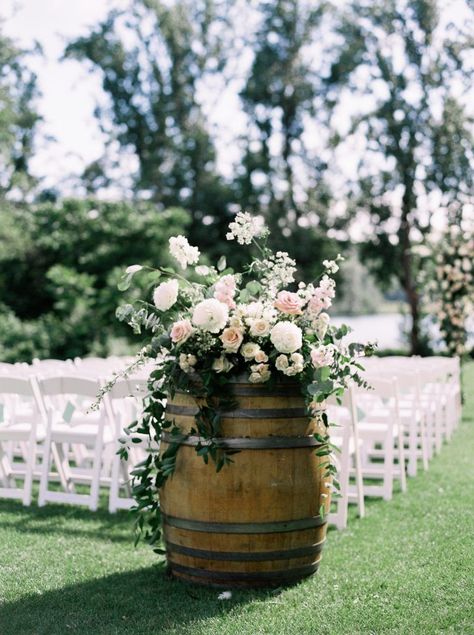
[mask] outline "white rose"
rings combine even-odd
[[[233,365],[224,355],[223,355],[216,359],[215,359],[212,365],[212,369],[217,373],[225,373],[232,369]]]
[[[277,350],[282,353],[292,353],[298,350],[302,345],[302,330],[296,325],[287,321],[279,322],[272,328],[270,334],[270,339]]]
[[[270,331],[270,324],[266,319],[261,318],[259,319],[254,319],[249,321],[250,327],[250,334],[255,337],[263,337],[268,335]]]
[[[260,348],[258,344],[251,342],[246,342],[241,348],[240,352],[242,355],[246,360],[253,359],[254,359],[256,354],[260,351]]]
[[[283,372],[287,369],[289,364],[287,356],[282,354],[283,355],[280,355],[276,358],[275,363],[276,369],[282,372]]]
[[[243,329],[244,325],[244,324],[241,318],[235,315],[229,319],[229,325],[236,328]]]
[[[251,373],[248,380],[252,383],[263,383],[269,380],[271,376],[271,372],[270,372],[268,364],[259,364],[251,366]]]
[[[263,310],[263,304],[260,302],[253,302],[242,306],[242,311],[246,317],[256,319],[261,317]]]
[[[153,294],[153,300],[157,309],[161,311],[166,311],[172,307],[176,303],[178,295],[179,285],[177,280],[174,279],[169,281],[161,283],[155,290]]]
[[[255,355],[254,358],[256,362],[261,363],[265,363],[268,361],[268,357],[264,351],[263,350],[259,350]]]
[[[303,356],[299,353],[293,353],[290,358],[293,364],[298,366],[303,365],[304,361],[304,360]]]
[[[217,333],[223,329],[226,324],[228,317],[228,306],[215,299],[208,299],[202,301],[196,305],[193,312],[192,321],[194,325],[206,331],[213,333]]]

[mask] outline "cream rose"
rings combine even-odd
[[[249,321],[250,327],[250,334],[255,337],[263,337],[268,335],[270,331],[270,323],[265,319],[261,318],[259,319],[254,319]]]
[[[177,344],[181,344],[188,340],[191,335],[193,334],[194,330],[191,323],[188,319],[184,319],[174,323],[171,329],[170,336],[173,343]]]
[[[280,355],[276,358],[275,363],[276,369],[280,371],[281,372],[283,372],[288,368],[289,364],[287,356],[282,354],[283,355]]]
[[[228,306],[215,299],[206,299],[197,304],[193,311],[192,322],[194,325],[206,331],[213,333],[217,333],[225,327],[228,317]]]
[[[179,285],[177,280],[173,279],[162,283],[154,290],[153,297],[154,304],[159,311],[166,311],[172,307],[176,303],[178,295]]]
[[[219,358],[215,359],[212,365],[212,369],[217,373],[225,373],[232,369],[233,365],[223,354]]]
[[[238,350],[243,340],[243,335],[241,330],[235,327],[227,327],[223,332],[220,337],[224,348],[226,352],[236,353]]]
[[[270,339],[277,350],[281,353],[292,353],[297,351],[302,345],[302,331],[298,326],[288,321],[278,322],[272,329],[270,333]]]
[[[284,314],[295,315],[301,314],[302,301],[298,294],[286,291],[282,291],[277,294],[277,298],[273,305],[280,311]]]
[[[271,372],[270,372],[268,364],[259,364],[251,366],[251,373],[249,377],[250,383],[263,383],[269,380],[271,376]]]
[[[243,357],[247,360],[254,359],[256,354],[260,351],[260,348],[258,344],[251,342],[246,342],[241,348],[240,352]]]
[[[268,357],[264,351],[262,350],[258,350],[254,357],[254,358],[256,362],[261,363],[265,363],[268,361]]]

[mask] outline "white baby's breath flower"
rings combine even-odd
[[[228,306],[215,299],[206,299],[197,304],[193,311],[192,322],[194,325],[206,331],[213,333],[217,333],[225,327],[228,317]]]
[[[270,338],[277,351],[281,353],[292,353],[297,351],[302,345],[302,331],[297,325],[287,321],[283,321],[277,323],[272,329],[270,333]]]
[[[236,216],[234,221],[229,224],[229,231],[226,235],[227,240],[236,240],[240,244],[250,244],[254,238],[263,236],[267,233],[267,229],[265,227],[263,218],[261,216],[253,217],[247,212],[239,212]]]
[[[177,280],[173,279],[162,283],[154,290],[153,299],[156,308],[161,311],[166,311],[172,307],[176,303],[178,295],[179,285]]]
[[[187,239],[184,236],[180,235],[169,238],[169,249],[170,253],[179,263],[183,270],[189,265],[195,264],[198,260],[200,255],[199,249],[190,245]]]
[[[335,260],[323,260],[323,265],[328,272],[332,274],[335,274],[339,269],[339,267]]]

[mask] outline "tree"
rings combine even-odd
[[[273,235],[281,238],[275,248],[286,249],[289,240],[298,247],[298,263],[310,274],[317,253],[318,257],[333,256],[336,250],[335,242],[327,238],[328,228],[342,228],[345,224],[329,216],[331,193],[325,178],[326,164],[308,144],[308,123],[315,125],[325,114],[318,101],[322,93],[321,81],[310,54],[310,46],[316,46],[321,36],[321,26],[326,3],[314,3],[303,0],[265,0],[259,4],[261,18],[251,45],[254,57],[248,78],[241,92],[242,103],[249,122],[248,133],[243,140],[243,160],[237,170],[236,197],[243,208],[265,214]]]
[[[217,16],[220,7],[219,21],[224,22],[226,2],[213,2],[209,0],[181,0],[171,3],[158,0],[131,0],[125,11],[111,11],[105,21],[97,26],[90,34],[71,43],[66,50],[67,57],[90,62],[92,70],[101,72],[103,88],[108,100],[107,104],[97,108],[97,117],[109,134],[110,143],[117,142],[121,153],[131,153],[139,163],[133,186],[135,196],[150,198],[162,209],[177,205],[190,211],[192,219],[189,230],[191,241],[214,253],[228,219],[225,214],[230,192],[216,170],[216,154],[197,95],[198,88],[206,76],[223,68],[226,53]],[[88,168],[86,178],[89,191],[104,182],[104,160]]]
[[[92,352],[107,353],[111,337],[129,335],[128,330],[115,320],[115,312],[123,296],[116,287],[125,268],[138,262],[152,266],[170,264],[168,257],[168,238],[173,235],[184,233],[189,222],[189,215],[181,209],[167,209],[158,214],[155,206],[149,202],[127,203],[72,199],[56,203],[45,203],[37,205],[0,207],[0,216],[8,221],[0,227],[0,238],[10,247],[0,250],[0,325],[5,324],[10,330],[0,331],[0,349],[12,359],[16,351],[19,361],[32,354],[54,356],[60,358],[82,355]],[[28,334],[33,343],[29,346],[21,345],[22,336]],[[146,294],[151,294],[151,287],[141,289]]]
[[[0,21],[0,196],[4,196],[9,192],[21,197],[33,187],[34,181],[29,171],[29,161],[33,152],[33,146],[35,130],[40,118],[34,109],[34,101],[38,94],[36,76],[26,67],[25,58],[28,52],[18,49],[11,39],[2,34]]]
[[[466,91],[471,73],[467,57],[473,46],[473,38],[452,25],[444,27],[436,0],[390,0],[352,1],[337,30],[340,42],[337,58],[327,79],[328,99],[346,103],[354,111],[357,96],[361,107],[354,115],[348,134],[335,135],[334,142],[339,143],[356,136],[365,141],[364,153],[349,192],[357,209],[367,211],[371,222],[371,232],[362,250],[381,282],[386,283],[395,275],[405,292],[412,318],[410,340],[412,353],[422,353],[422,339],[420,331],[420,296],[418,292],[416,262],[412,253],[412,243],[420,241],[431,229],[433,213],[441,207],[449,220],[459,219],[472,197],[473,133],[466,110]]]

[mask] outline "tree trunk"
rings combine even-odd
[[[401,251],[401,261],[402,269],[400,279],[405,292],[408,304],[409,304],[412,321],[410,332],[410,355],[418,355],[422,353],[422,344],[420,338],[420,299],[416,286],[415,273],[413,270],[413,260],[411,250],[410,225],[409,215],[412,207],[413,199],[413,182],[406,182],[402,203],[402,216],[399,231],[399,236]]]

